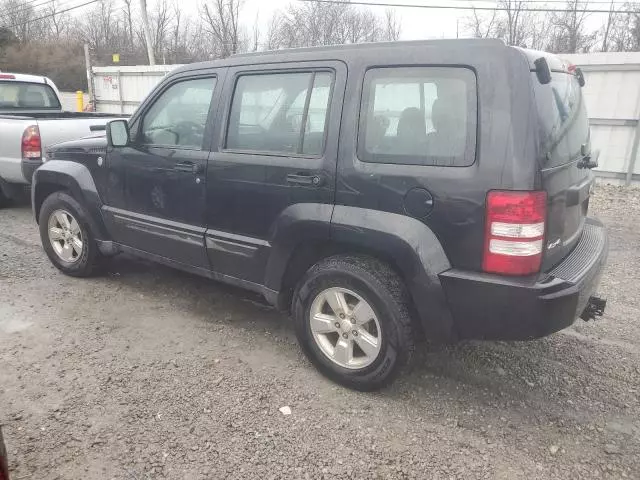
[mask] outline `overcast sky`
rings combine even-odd
[[[442,38],[455,38],[459,28],[460,37],[464,36],[465,28],[468,19],[472,12],[468,10],[443,10],[405,7],[392,7],[401,23],[401,40],[408,40]],[[289,4],[302,2],[295,0],[244,0],[240,18],[242,24],[249,32],[257,17],[261,27],[261,32],[266,32],[269,20],[275,11],[285,9]],[[369,0],[375,2],[432,5],[480,6],[491,7],[496,5],[496,1],[489,0],[485,1],[475,0],[471,3],[463,0]],[[189,13],[197,15],[198,7],[205,0],[182,0],[182,4]],[[591,14],[588,21],[588,28],[600,28],[607,14]],[[591,8],[600,9],[605,9],[609,7],[608,0],[591,0],[589,4]],[[550,8],[561,8],[565,5],[562,0],[548,0]],[[387,6],[358,7],[369,8],[382,16]],[[532,0],[531,7],[536,8],[543,8],[542,0]],[[147,0],[150,9],[155,0]],[[616,4],[622,4],[624,0],[614,0]]]
[[[404,8],[394,7],[397,17],[401,21],[402,29],[401,39],[406,40],[451,37],[456,37],[456,20],[460,18],[460,32],[462,33],[465,17],[469,15],[469,11],[455,10],[448,11],[416,8]],[[266,31],[269,20],[274,12],[285,8],[292,3],[303,3],[296,0],[245,0],[240,18],[242,24],[248,29],[252,27],[257,15],[261,26],[261,30]],[[460,5],[459,1],[438,0],[434,3],[434,0],[383,0],[387,3],[424,4],[452,4]],[[197,13],[197,7],[203,0],[183,0],[183,3],[192,14]],[[363,8],[369,8],[380,15],[384,14],[386,7],[359,7]],[[147,0],[150,9],[155,0]],[[495,5],[495,2],[488,1],[486,5],[490,6]]]

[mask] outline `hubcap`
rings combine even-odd
[[[378,357],[381,347],[381,331],[380,324],[371,306],[360,296],[354,292],[340,287],[334,287],[322,291],[314,300],[310,309],[310,325],[312,334],[316,343],[325,356],[342,367],[352,369],[358,369],[368,366]]]
[[[60,259],[68,263],[72,263],[78,260],[81,256],[83,249],[83,239],[81,230],[78,222],[70,213],[64,210],[56,210],[50,216],[48,222],[48,233],[49,239],[54,251]]]

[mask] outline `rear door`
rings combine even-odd
[[[347,67],[339,62],[327,61],[284,64],[272,66],[246,66],[229,69],[225,89],[227,104],[223,129],[216,137],[221,141],[209,161],[207,172],[207,220],[206,245],[212,268],[219,273],[261,284],[271,241],[281,230],[283,223],[293,222],[295,216],[314,217],[328,229],[334,197],[338,134]]]
[[[590,154],[589,125],[582,92],[576,76],[568,71],[553,71],[551,83],[542,86],[533,73],[534,93],[538,111],[541,152],[540,165],[542,187],[548,194],[547,244],[543,264],[544,270],[552,267],[559,262],[570,252],[580,239],[588,208],[590,189],[593,182],[593,173],[581,163],[585,156]]]

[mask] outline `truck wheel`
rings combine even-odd
[[[296,334],[303,350],[312,363],[325,375],[338,383],[357,390],[370,391],[378,389],[390,383],[410,360],[414,349],[413,335],[408,305],[409,297],[403,282],[388,265],[370,257],[340,255],[325,259],[313,266],[302,278],[294,295],[292,312],[295,324]]]
[[[78,202],[69,195],[63,192],[55,192],[46,198],[42,205],[39,218],[39,226],[42,245],[52,263],[65,274],[77,277],[83,277],[90,276],[94,271],[101,256],[87,221],[88,213]]]

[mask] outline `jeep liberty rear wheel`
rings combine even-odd
[[[302,278],[294,295],[292,309],[297,337],[307,357],[324,375],[345,386],[364,391],[376,390],[390,383],[410,360],[414,349],[413,336],[408,306],[409,298],[403,282],[388,265],[371,257],[339,255],[322,260],[311,268]]]
[[[90,276],[94,271],[101,256],[87,221],[88,215],[85,209],[74,199],[65,192],[55,192],[45,199],[42,205],[39,218],[39,226],[41,241],[44,249],[52,263],[65,274],[78,277]]]

